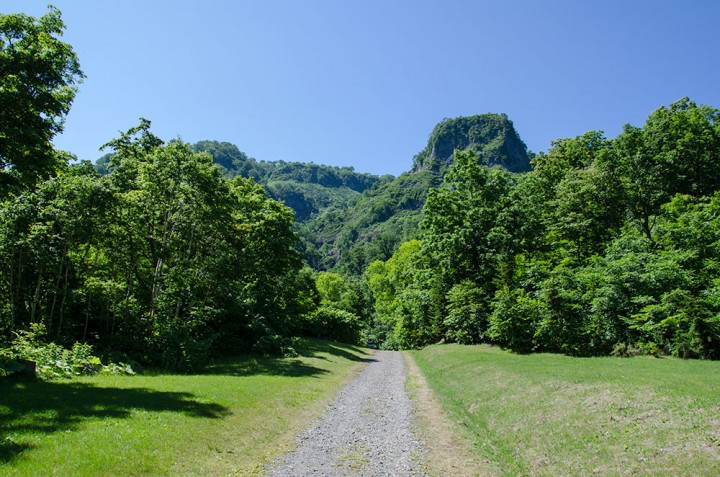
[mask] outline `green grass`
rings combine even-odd
[[[576,358],[550,354],[516,355],[488,346],[437,345],[411,353],[448,413],[465,428],[480,456],[495,473],[507,475],[720,475],[720,362],[649,358]]]
[[[216,364],[202,374],[188,375],[164,374],[129,376],[108,375],[46,382],[1,379],[0,384],[0,476],[43,476],[168,475],[250,475],[260,472],[262,465],[283,454],[292,446],[295,433],[305,427],[365,359],[366,349],[317,340],[305,341],[300,358],[292,359],[244,357]]]

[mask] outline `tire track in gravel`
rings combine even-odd
[[[269,476],[276,477],[322,476],[332,477],[349,476],[393,476],[426,477],[423,467],[425,450],[422,444],[412,432],[412,418],[413,408],[405,388],[405,366],[401,353],[394,351],[376,351],[368,365],[357,377],[342,389],[315,425],[298,437],[296,449],[269,469]]]

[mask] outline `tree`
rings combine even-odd
[[[366,276],[375,304],[375,313],[372,333],[384,349],[390,349],[418,347],[440,339],[438,323],[433,320],[431,305],[431,286],[422,255],[421,241],[412,240],[402,244],[387,262],[375,261],[367,269]]]
[[[500,168],[489,168],[480,164],[478,155],[470,151],[455,151],[456,162],[446,176],[444,185],[430,191],[424,210],[423,231],[423,248],[433,271],[435,288],[431,290],[433,312],[438,314],[437,319],[442,319],[447,315],[448,294],[453,287],[467,281],[475,285],[470,293],[467,285],[455,291],[453,297],[459,293],[472,296],[474,321],[484,328],[490,311],[490,301],[495,294],[499,272],[509,237],[502,228],[502,211],[509,206],[510,193],[516,182],[512,174]],[[486,329],[479,329],[470,332],[465,325],[452,318],[444,324],[459,327],[455,329],[445,329],[443,334],[448,338],[462,337],[463,342],[469,339],[480,340]]]
[[[0,307],[0,320],[14,329],[24,327],[32,323],[43,323],[47,329],[58,335],[68,328],[68,311],[76,276],[89,267],[88,248],[99,240],[103,213],[109,207],[110,194],[99,180],[97,174],[89,164],[80,164],[65,168],[55,177],[37,184],[35,189],[5,202],[0,210]]]
[[[457,151],[455,155],[456,161],[446,176],[444,185],[430,191],[424,210],[425,217],[421,225],[424,232],[424,246],[436,262],[436,267],[446,278],[445,282],[450,286],[458,284],[464,280],[471,280],[481,286],[490,286],[496,266],[495,256],[496,246],[492,239],[492,233],[497,224],[497,219],[500,212],[507,204],[506,200],[514,181],[510,173],[501,169],[490,169],[480,164],[477,154],[470,151],[461,152]]]
[[[550,232],[561,244],[562,248],[579,261],[601,252],[606,244],[616,233],[625,220],[625,208],[617,205],[622,203],[622,195],[619,187],[610,174],[593,165],[585,169],[571,169],[556,187],[556,198],[545,205],[550,209],[545,212],[551,214]]]
[[[621,179],[626,199],[626,206],[647,239],[652,242],[655,220],[662,205],[670,201],[675,194],[688,194],[696,197],[710,195],[720,187],[720,120],[720,112],[713,108],[695,103],[686,97],[666,107],[660,107],[649,116],[643,129],[626,125],[623,132],[615,141],[615,154],[604,166]]]
[[[351,287],[345,278],[338,274],[331,272],[318,272],[316,280],[316,287],[321,300],[321,305],[339,309],[358,315],[362,312],[360,305],[360,299],[357,293]]]
[[[65,27],[58,9],[51,6],[49,12],[37,19],[24,14],[0,14],[0,195],[5,195],[20,185],[33,184],[37,179],[47,177],[54,169],[59,161],[51,143],[52,138],[63,130],[63,124],[77,90],[76,86],[84,77],[78,59],[71,46],[59,40]]]

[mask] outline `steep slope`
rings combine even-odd
[[[320,255],[313,257],[312,265],[319,268],[340,268],[351,273],[362,273],[368,264],[377,259],[386,260],[400,243],[416,236],[421,218],[421,214],[429,189],[441,185],[444,174],[454,162],[454,151],[470,149],[478,153],[479,161],[485,165],[504,167],[513,172],[522,172],[530,170],[530,161],[526,146],[520,139],[511,122],[505,114],[484,114],[443,120],[434,129],[424,150],[415,156],[412,170],[402,174],[394,180],[377,184],[364,192],[352,208],[332,208],[312,218],[306,225],[305,240],[314,239]]]
[[[526,146],[519,137],[512,123],[505,114],[495,114],[490,113],[466,117],[460,117],[453,119],[445,119],[435,126],[425,149],[415,156],[413,171],[425,169],[440,171],[447,168],[454,162],[453,155],[455,150],[472,150],[480,153],[480,161],[486,166],[501,166],[512,172],[525,172],[530,170],[530,163]]]
[[[231,177],[238,176],[251,177],[258,183],[264,186],[270,197],[283,202],[295,211],[297,222],[303,222],[331,207],[347,208],[359,198],[361,193],[378,183],[392,179],[391,176],[380,177],[374,175],[355,172],[352,167],[336,167],[310,163],[275,161],[269,162],[256,160],[247,156],[234,145],[226,142],[208,141],[200,141],[191,147],[196,151],[209,153],[213,158],[214,162],[222,167],[226,176]]]
[[[235,146],[227,142],[201,141],[192,146],[195,150],[209,152],[229,177],[239,175],[252,178],[265,187],[269,195],[291,207],[296,212],[296,229],[301,239],[301,248],[311,266],[317,269],[339,269],[358,275],[374,260],[389,258],[399,244],[417,236],[423,207],[429,190],[441,184],[445,173],[454,162],[454,150],[469,150],[477,151],[480,163],[493,167],[504,167],[513,172],[523,172],[531,169],[527,149],[506,114],[489,114],[442,120],[433,130],[424,149],[415,156],[413,168],[396,178],[358,173],[351,167],[331,167],[317,164],[257,161],[243,153]]]

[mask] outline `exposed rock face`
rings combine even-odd
[[[426,148],[415,157],[414,170],[429,169],[440,171],[450,166],[453,162],[454,151],[471,149],[479,153],[481,162],[489,166],[501,166],[513,172],[522,172],[530,170],[530,161],[526,146],[519,137],[512,123],[505,114],[482,114],[473,116],[442,120],[434,129],[430,137]]]
[[[454,150],[472,150],[478,153],[478,160],[487,166],[503,167],[512,172],[530,171],[530,160],[527,149],[507,115],[491,113],[443,120],[435,126],[424,149],[415,156],[413,168],[397,177],[356,173],[351,167],[330,167],[316,164],[256,161],[240,151],[233,144],[205,141],[195,144],[193,149],[210,153],[228,176],[250,177],[265,187],[271,197],[284,203],[295,211],[297,223],[303,225],[300,230],[306,257],[311,266],[318,269],[332,269],[339,266],[359,276],[374,259],[387,260],[400,243],[416,237],[428,191],[442,183],[445,174],[454,162]]]

